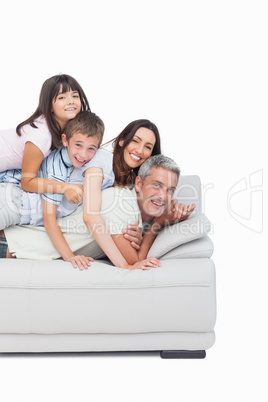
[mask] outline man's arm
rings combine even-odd
[[[112,237],[115,243],[129,264],[133,264],[139,261],[146,259],[148,252],[160,230],[165,226],[174,224],[184,220],[188,218],[195,208],[195,204],[187,205],[174,202],[169,210],[168,210],[161,216],[157,218],[153,218],[150,224],[147,225],[146,232],[144,236],[139,250],[135,250],[125,238],[121,235],[113,235]]]
[[[65,261],[70,261],[75,268],[78,266],[80,270],[87,269],[90,265],[89,261],[93,261],[92,257],[87,257],[79,255],[74,255],[66,241],[56,219],[57,205],[48,202],[42,199],[43,205],[43,215],[44,225],[51,240],[54,246],[60,254]]]
[[[159,225],[154,226],[150,225],[144,236],[139,250],[134,249],[129,241],[125,239],[124,235],[112,235],[112,238],[118,248],[126,260],[131,265],[146,259],[148,252],[160,229],[161,229]]]

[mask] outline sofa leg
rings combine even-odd
[[[184,350],[165,350],[160,352],[160,355],[162,359],[202,359],[206,357],[206,351],[204,350],[196,350],[192,351]]]

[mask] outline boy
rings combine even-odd
[[[0,221],[0,230],[14,224],[38,226],[44,225],[48,233],[53,244],[65,261],[70,261],[74,267],[82,265],[90,266],[91,257],[75,256],[69,247],[55,218],[64,216],[70,213],[60,208],[64,198],[63,194],[53,193],[45,194],[29,193],[22,190],[19,186],[11,183],[18,183],[20,171],[7,171],[6,176],[1,181],[6,183],[1,186],[0,206],[1,210]],[[38,173],[38,177],[44,177],[63,182],[69,182],[71,173],[74,168],[86,168],[87,164],[94,156],[102,141],[104,130],[104,125],[101,119],[92,112],[85,111],[79,113],[74,119],[69,121],[66,126],[65,132],[62,136],[62,141],[63,147],[57,150],[52,151],[50,155],[43,160]],[[107,187],[113,184],[113,178],[111,175],[111,181],[106,183]]]

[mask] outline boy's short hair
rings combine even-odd
[[[155,155],[148,158],[140,167],[138,173],[138,175],[141,179],[143,184],[145,179],[151,173],[151,169],[154,167],[158,168],[160,167],[171,171],[177,174],[177,182],[178,182],[180,174],[180,169],[174,160],[161,154],[157,155]]]
[[[99,145],[101,144],[103,137],[105,127],[103,122],[96,114],[89,111],[80,111],[75,118],[68,121],[65,128],[65,135],[68,142],[72,136],[76,133],[80,133],[89,137],[93,136],[97,137],[99,141]]]

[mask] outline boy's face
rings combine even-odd
[[[71,137],[68,142],[65,134],[62,134],[62,142],[63,146],[67,147],[69,157],[74,167],[80,168],[87,162],[91,160],[95,154],[98,148],[99,144],[99,140],[96,136],[92,136],[88,137],[87,135],[78,132]]]

